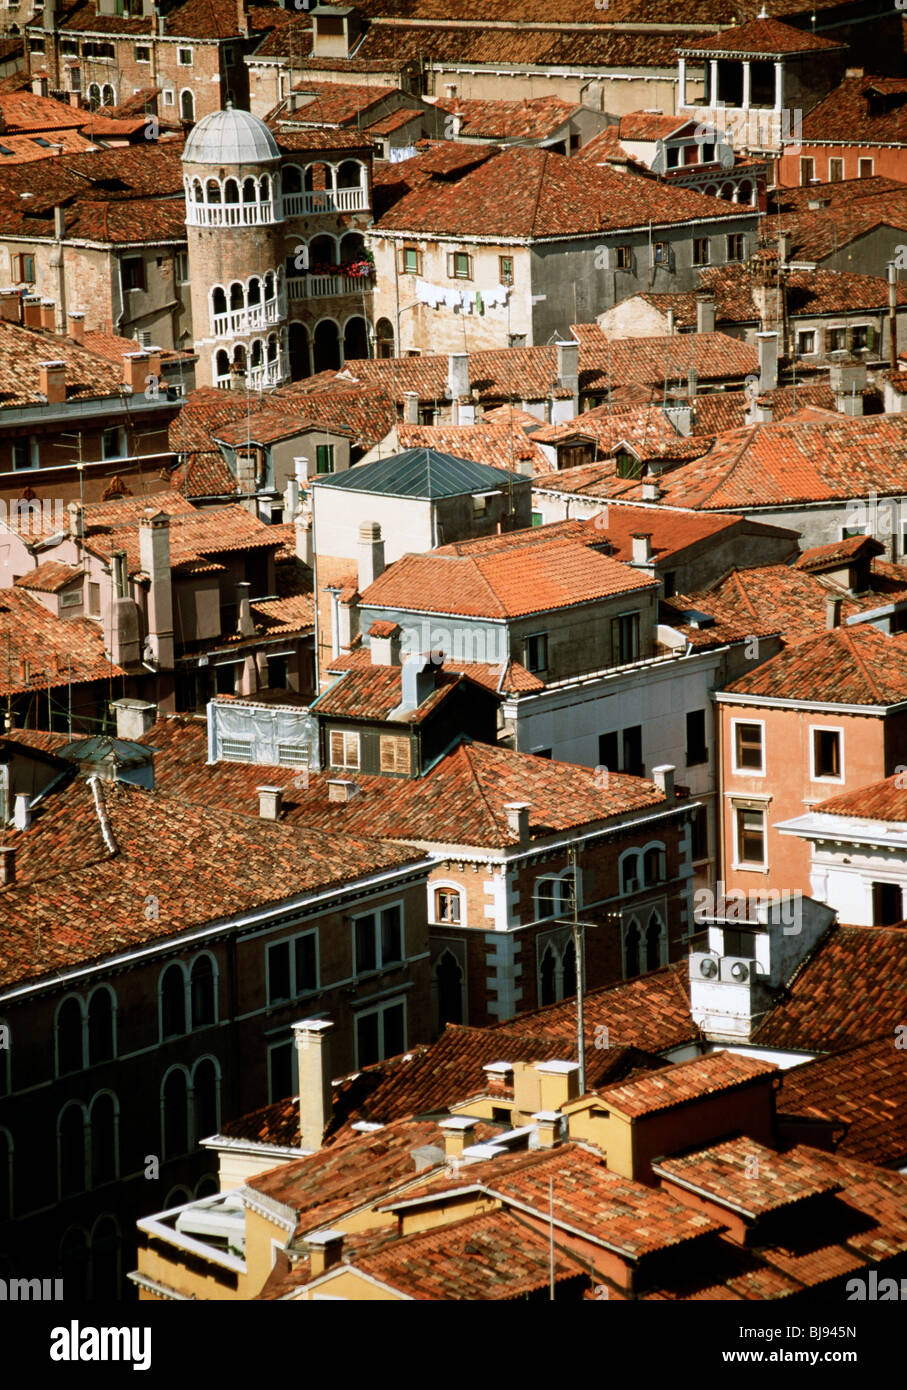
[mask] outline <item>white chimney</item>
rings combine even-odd
[[[632,557],[631,562],[633,566],[651,566],[652,560],[651,533],[635,533],[631,535],[632,545]]]
[[[760,393],[776,389],[778,384],[778,331],[759,331],[756,335],[758,345],[759,361],[759,389]]]
[[[404,394],[404,417],[406,423],[415,424],[419,424],[419,396],[417,392],[413,391],[406,391]]]
[[[476,1118],[469,1116],[461,1116],[457,1115],[440,1122],[439,1127],[444,1133],[445,1159],[461,1157],[464,1149],[475,1143],[476,1139]]]
[[[152,653],[161,669],[172,669],[174,665],[174,648],[172,594],[170,563],[169,518],[165,512],[154,512],[150,507],[141,518],[139,524],[140,561],[143,572],[150,581],[147,599],[147,631]]]
[[[675,796],[675,787],[674,783],[675,769],[674,765],[659,765],[653,769],[653,779],[656,785],[663,793],[668,803],[673,803]]]
[[[642,482],[642,500],[649,502],[656,502],[660,500],[662,494],[658,482],[653,480],[647,480]]]
[[[15,794],[14,811],[14,825],[17,830],[24,830],[30,827],[31,821],[31,798],[29,793],[24,792]]]
[[[773,419],[773,408],[770,398],[758,395],[749,405],[745,413],[745,423],[749,425],[765,423],[771,423]]]
[[[557,356],[557,381],[560,388],[570,390],[574,396],[578,396],[579,356],[579,343],[573,339],[555,341]]]
[[[715,296],[711,293],[699,293],[696,297],[697,333],[710,333],[715,331],[717,310],[717,302]]]
[[[529,819],[531,807],[531,803],[506,803],[504,808],[507,818],[508,828],[511,833],[518,837],[520,847],[524,847],[528,843],[529,837]]]
[[[311,1152],[321,1148],[326,1127],[331,1115],[331,1088],[328,1061],[329,1045],[327,1035],[333,1027],[331,1020],[307,1019],[292,1024],[297,1051],[299,1086],[300,1147],[303,1152]]]
[[[256,788],[259,798],[259,814],[260,818],[277,822],[280,818],[283,792],[282,788],[268,785],[263,785]]]
[[[676,330],[676,320],[675,311],[673,308],[669,308],[667,312],[667,331],[669,335],[674,335]]]
[[[364,521],[359,524],[358,543],[358,576],[357,583],[360,595],[383,573],[385,566],[384,545],[380,524],[373,521]]]
[[[449,353],[448,358],[448,394],[454,402],[463,397],[470,397],[469,355],[464,353]]]
[[[157,704],[127,697],[111,702],[110,708],[115,712],[116,724],[116,738],[128,741],[139,741],[151,728],[157,719]]]

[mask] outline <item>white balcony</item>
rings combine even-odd
[[[284,194],[283,198],[284,214],[289,217],[315,213],[326,213],[368,210],[368,189],[362,185],[350,188],[332,189]]]
[[[353,294],[359,295],[372,289],[371,277],[355,277],[344,274],[336,275],[310,275],[290,278],[287,282],[290,299],[310,299]]]
[[[212,316],[213,334],[219,338],[246,333],[259,329],[278,325],[285,314],[285,308],[277,297],[260,304]]]
[[[260,390],[278,385],[281,378],[279,362],[270,362],[257,367],[250,368],[247,374],[248,382],[252,390]]]
[[[211,204],[189,201],[187,205],[187,224],[198,226],[245,226],[269,224],[283,219],[279,208],[275,211],[274,201],[259,203],[252,202],[239,204]]]

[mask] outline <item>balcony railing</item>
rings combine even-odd
[[[248,308],[230,311],[212,316],[214,337],[223,337],[239,333],[245,333],[261,328],[278,325],[283,315],[283,307],[276,297],[261,304],[253,305]]]
[[[275,202],[231,204],[209,204],[190,201],[187,205],[187,221],[188,225],[209,226],[238,226],[259,225],[271,223],[281,218],[279,208],[275,217]]]
[[[296,193],[284,193],[283,200],[284,214],[289,217],[315,213],[324,213],[368,210],[368,191],[366,187],[358,186],[352,188],[321,190]]]
[[[252,389],[258,390],[277,385],[280,379],[280,368],[278,362],[271,362],[258,367],[250,368],[248,373],[249,383]]]
[[[290,299],[309,299],[351,294],[359,294],[372,288],[370,277],[356,277],[343,274],[337,275],[311,275],[289,278],[287,282]]]

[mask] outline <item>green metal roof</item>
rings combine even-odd
[[[320,487],[342,488],[350,491],[427,500],[503,490],[511,480],[526,484],[528,480],[520,474],[426,448],[414,448],[365,465],[357,465],[339,474],[318,476],[310,481]]]

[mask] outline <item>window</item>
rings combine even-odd
[[[708,754],[706,740],[706,710],[701,710],[688,712],[686,716],[686,762],[688,766],[693,766],[708,762]]]
[[[288,658],[284,656],[268,656],[267,661],[267,684],[269,689],[288,689]]]
[[[100,583],[89,581],[88,586],[88,607],[89,615],[93,617],[100,617],[101,608],[100,603]]]
[[[82,43],[82,56],[100,59],[114,59],[116,55],[114,44],[109,41],[89,40]]]
[[[801,157],[800,162],[800,186],[809,186],[815,179],[815,160],[810,157]]]
[[[124,291],[146,290],[144,260],[140,257],[126,257],[122,263],[122,279]]]
[[[62,1111],[58,1123],[59,1169],[60,1196],[65,1197],[86,1191],[86,1151],[85,1118],[82,1106],[73,1101]]]
[[[611,621],[612,657],[612,664],[620,665],[635,661],[639,658],[639,613],[632,613],[619,616]]]
[[[548,633],[529,634],[523,641],[524,663],[530,672],[537,672],[546,670],[548,666]]]
[[[858,178],[869,178],[873,176],[874,172],[874,162],[873,158],[865,157],[858,158]]]
[[[814,354],[816,351],[816,332],[813,330],[800,330],[797,334],[797,352],[799,356]]]
[[[465,252],[448,253],[447,262],[447,273],[449,278],[472,279],[472,257]]]
[[[269,1096],[272,1103],[298,1092],[298,1062],[295,1045],[291,1040],[272,1045],[268,1049],[268,1062]]]
[[[738,864],[747,864],[765,867],[765,812],[761,810],[737,807],[735,811],[736,846],[736,856]]]
[[[616,269],[628,271],[632,270],[633,262],[632,246],[628,245],[620,245],[616,247],[615,255],[616,257]]]
[[[863,349],[874,347],[874,329],[868,325],[854,325],[850,331],[850,348],[852,352],[857,352]]]
[[[405,736],[382,735],[379,740],[380,758],[380,772],[409,774],[411,770],[411,744],[409,738]]]
[[[334,445],[330,444],[321,444],[316,446],[316,471],[320,474],[334,473]]]
[[[163,1156],[168,1159],[186,1154],[189,1149],[189,1103],[187,1074],[179,1067],[172,1069],[166,1076],[162,1090],[162,1120]]]
[[[360,765],[360,745],[358,733],[333,729],[330,733],[330,762],[333,767],[353,769],[358,769]]]
[[[904,913],[901,887],[898,883],[874,882],[872,886],[872,925],[877,926],[892,926],[904,920]]]
[[[743,234],[739,233],[726,235],[726,258],[728,262],[743,262],[745,254],[745,243]]]
[[[709,858],[708,812],[706,806],[700,806],[693,818],[691,824],[691,856],[694,863]]]
[[[734,772],[764,772],[763,727],[762,723],[751,723],[734,721]]]
[[[224,50],[224,60],[225,66],[229,67],[234,65],[236,60],[234,47],[226,46]]]
[[[403,1001],[390,1003],[358,1016],[356,1023],[356,1064],[358,1068],[373,1064],[383,1059],[400,1055],[406,1048],[405,1007]]]
[[[151,49],[149,45],[134,45],[134,61],[138,63],[151,63]]]
[[[693,262],[694,266],[704,266],[709,264],[710,254],[710,246],[708,238],[694,238],[693,243]]]
[[[114,1008],[112,995],[108,988],[100,987],[92,994],[88,1007],[88,1041],[89,1065],[112,1059],[114,1055]]]
[[[483,517],[486,515],[488,506],[488,498],[484,495],[473,495],[473,515],[476,517]]]
[[[681,150],[680,146],[675,145],[667,147],[666,152],[666,167],[670,169],[679,167]]]
[[[178,60],[178,64],[184,66],[189,66],[193,65],[193,52],[192,48],[184,47],[178,47],[177,54]]]
[[[499,259],[499,282],[503,285],[513,285],[513,258],[501,256]]]
[[[637,892],[643,883],[641,867],[641,856],[637,851],[626,855],[621,862],[620,871],[621,893],[625,894]]]
[[[62,1075],[82,1070],[84,1066],[83,1037],[83,1022],[82,1003],[77,997],[72,996],[63,1001],[58,1010],[56,1023],[57,1035],[57,1074]]]
[[[10,255],[11,277],[16,284],[35,284],[35,259],[33,255],[22,253]]]
[[[844,177],[844,160],[841,158],[829,158],[829,182],[842,181]]]
[[[663,588],[663,595],[666,600],[674,596],[676,592],[676,571],[665,571],[662,576]]]
[[[174,90],[165,88],[163,91],[163,105],[174,105]]]
[[[846,350],[847,346],[847,331],[846,327],[841,326],[826,329],[826,350],[829,352]]]
[[[571,871],[560,877],[549,877],[539,879],[536,884],[536,897],[537,915],[540,919],[559,916],[572,916],[574,908],[574,879]]]
[[[185,1035],[186,1030],[185,983],[183,972],[179,964],[174,963],[166,968],[161,978],[160,991],[162,1038]]]
[[[214,671],[215,679],[215,689],[217,694],[236,694],[237,680],[242,664],[228,663],[220,663],[215,665]]]
[[[715,142],[704,142],[701,146],[699,160],[698,162],[705,164],[714,162],[715,158]],[[694,158],[691,162],[697,162]]]
[[[402,912],[400,905],[396,904],[377,912],[372,912],[353,920],[355,975],[361,975],[401,963],[404,958]]]
[[[34,468],[38,466],[38,449],[36,440],[32,437],[12,441],[12,463],[15,470]]]
[[[214,1024],[216,1017],[215,984],[214,966],[211,957],[206,954],[196,958],[191,968],[190,977],[191,1025],[194,1029]]]
[[[639,725],[601,735],[598,743],[599,765],[613,771],[620,771],[630,775],[644,775],[644,764],[642,752],[642,726]]]
[[[90,1131],[91,1177],[92,1186],[97,1186],[116,1179],[118,1166],[117,1143],[117,1119],[116,1106],[113,1096],[108,1093],[102,1093],[96,1097],[91,1106],[89,1119]]]
[[[79,42],[75,39],[69,39],[63,38],[60,45],[62,54],[68,56],[79,56]]]
[[[190,280],[188,252],[178,252],[174,258],[175,276],[177,283],[189,283]]]
[[[818,779],[842,780],[842,735],[840,730],[830,729],[813,729],[813,778]]]
[[[125,432],[119,427],[111,427],[103,430],[102,441],[102,459],[119,459],[125,457],[126,452],[125,445]]]
[[[461,896],[459,891],[446,888],[440,888],[435,891],[434,900],[435,905],[434,910],[436,923],[444,923],[459,924],[461,920]]]
[[[273,1004],[288,1001],[302,994],[316,991],[318,987],[318,972],[316,931],[310,931],[270,945],[267,949],[268,1003]]]
[[[652,244],[652,262],[654,266],[670,267],[670,247],[668,242],[660,241]]]
[[[667,876],[666,852],[663,848],[651,847],[644,852],[643,859],[643,877],[645,884],[650,886],[663,882]]]
[[[420,251],[415,248],[407,247],[402,250],[401,256],[400,267],[401,273],[418,275],[421,274],[422,264],[422,256]]]
[[[193,1096],[194,1137],[196,1142],[217,1132],[219,1116],[219,1078],[216,1064],[212,1058],[203,1058],[196,1063],[192,1076]]]

